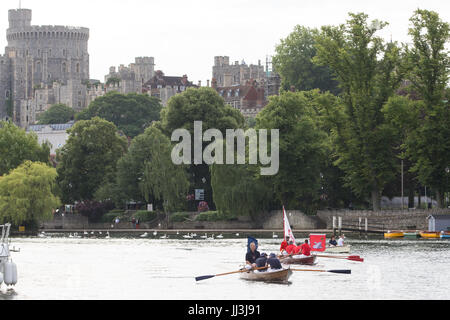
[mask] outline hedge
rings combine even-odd
[[[173,214],[170,217],[170,221],[173,222],[183,222],[191,216],[188,213],[178,212]]]
[[[157,217],[157,213],[153,211],[153,212],[146,211],[144,210],[140,210],[142,211],[138,211],[132,216],[137,220],[139,220],[139,222],[148,222],[153,220]]]

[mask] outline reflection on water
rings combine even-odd
[[[21,252],[11,254],[18,267],[19,281],[13,291],[6,291],[5,284],[0,291],[0,300],[15,299],[158,299],[203,299],[208,300],[223,299],[227,300],[270,299],[371,299],[450,299],[450,274],[448,266],[450,259],[450,241],[428,240],[350,240],[354,254],[364,257],[365,263],[334,259],[319,258],[317,265],[311,268],[324,270],[341,269],[352,269],[352,275],[314,272],[294,272],[290,279],[290,285],[242,281],[237,274],[218,277],[196,283],[194,277],[240,270],[245,255],[247,239],[203,240],[115,239],[33,238],[29,239],[13,239],[13,245],[21,248]],[[277,252],[281,240],[260,239],[260,252]]]

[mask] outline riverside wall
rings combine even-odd
[[[368,218],[369,230],[371,225],[382,226],[384,230],[408,229],[427,230],[428,226],[427,217],[433,214],[450,214],[450,209],[432,209],[428,210],[407,210],[403,211],[397,210],[385,210],[377,212],[366,210],[324,210],[318,211],[317,215],[307,215],[298,210],[287,210],[288,218],[292,228],[296,230],[305,230],[326,229],[331,230],[333,227],[333,216],[338,217],[342,217],[343,224],[356,223],[361,218]],[[248,229],[277,230],[283,229],[283,214],[281,210],[277,210],[262,214],[260,221],[254,222],[248,217],[241,217],[237,220],[227,221],[196,221],[192,219],[184,222],[171,222],[168,228],[176,230],[199,230],[203,229],[212,230],[216,229],[221,230],[243,230]],[[75,214],[70,214],[63,217],[59,216],[50,221],[41,223],[41,228],[50,230],[59,229],[112,229],[112,223],[90,223],[86,217]],[[152,221],[152,222],[140,224],[140,229],[153,229],[158,228],[158,221]],[[130,221],[122,221],[118,225],[114,225],[114,229],[132,229]],[[165,222],[161,220],[162,229],[166,227]]]

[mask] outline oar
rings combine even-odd
[[[302,271],[319,272],[328,272],[332,273],[347,274],[351,274],[351,270],[317,270],[299,269],[291,269],[289,270],[296,271]]]
[[[242,269],[238,271],[236,271],[225,273],[213,275],[209,275],[197,277],[195,279],[196,281],[200,281],[210,279],[215,277],[222,276],[239,273],[248,272],[254,270],[261,270],[269,268],[267,267],[260,267],[262,268],[257,268],[248,270],[246,269]]]
[[[320,255],[316,255],[317,257],[326,258],[343,259],[347,260],[360,262],[364,262],[364,259],[359,256],[350,256],[346,257],[334,256]]]

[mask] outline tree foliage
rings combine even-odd
[[[44,125],[49,124],[64,124],[74,119],[75,113],[73,109],[69,107],[64,104],[54,104],[46,111],[39,116],[38,124]]]
[[[412,82],[412,87],[418,94],[423,103],[412,109],[415,125],[412,129],[410,123],[405,127],[410,129],[405,144],[407,153],[413,164],[411,171],[417,174],[418,178],[422,185],[430,186],[436,193],[439,207],[444,207],[444,192],[448,190],[446,168],[449,168],[450,148],[450,105],[445,96],[445,90],[448,83],[450,68],[450,57],[445,47],[450,38],[450,25],[442,21],[436,12],[418,9],[410,20],[412,24],[409,33],[413,41],[413,46],[407,50],[408,72],[408,79]]]
[[[50,146],[46,143],[40,145],[36,133],[28,133],[23,129],[18,127],[10,122],[1,121],[0,124],[0,175],[3,175],[16,168],[26,160],[48,163],[50,154]]]
[[[225,135],[226,129],[245,128],[245,120],[240,111],[225,104],[223,99],[213,88],[202,88],[196,89],[190,88],[184,92],[171,98],[168,102],[168,106],[161,111],[161,128],[168,137],[171,137],[173,131],[177,129],[186,129],[190,132],[192,139],[194,138],[194,121],[202,121],[203,125],[203,131],[214,128],[219,130]],[[210,208],[214,209],[209,166],[205,164],[189,166],[189,176],[192,177],[191,186],[195,189],[205,189],[205,199],[208,203]],[[191,145],[194,146],[193,140]],[[206,178],[206,182],[202,181]],[[192,152],[192,158],[194,157]]]
[[[91,119],[97,116],[109,121],[115,124],[119,130],[123,131],[125,135],[132,138],[144,132],[145,128],[149,127],[153,121],[158,121],[160,117],[160,112],[162,107],[158,99],[144,94],[128,93],[130,94],[123,94],[116,92],[110,92],[104,96],[97,98],[84,110],[77,115],[77,120],[86,120]]]
[[[56,183],[56,178],[57,174],[55,169],[50,167],[43,163],[37,162],[26,161],[21,165],[12,171],[7,175],[0,177],[0,219],[2,223],[10,222],[16,225],[24,223],[35,226],[37,221],[48,220],[52,218],[52,209],[56,209],[60,205],[60,201],[54,194],[54,190]]]
[[[84,120],[76,122],[74,126],[68,131],[69,137],[64,147],[58,151],[57,157],[58,165],[57,169],[58,175],[58,182],[61,188],[64,201],[69,202],[85,200],[92,200],[96,191],[100,186],[114,181],[117,160],[125,153],[127,144],[125,139],[118,135],[116,126],[112,123],[100,118],[96,117],[91,120]]]
[[[276,48],[276,54],[273,58],[274,68],[281,75],[282,81],[282,88],[287,91],[293,86],[300,91],[306,91],[314,89],[319,89],[322,91],[330,91],[336,94],[340,91],[337,86],[337,82],[333,79],[328,66],[320,66],[313,63],[312,59],[316,56],[315,39],[319,32],[317,29],[313,29],[297,25],[292,33],[286,38],[281,40],[281,43]]]
[[[344,24],[337,27],[329,26],[323,27],[320,35],[316,37],[317,54],[314,59],[316,63],[329,66],[336,77],[342,90],[341,99],[342,105],[328,111],[335,135],[334,142],[338,158],[335,163],[344,171],[346,184],[359,196],[371,192],[373,208],[379,211],[381,194],[385,185],[393,180],[398,166],[396,159],[392,151],[392,128],[387,124],[381,111],[388,98],[393,95],[403,79],[402,56],[400,48],[394,43],[385,44],[381,38],[374,36],[376,32],[384,27],[386,23],[375,20],[369,24],[367,15],[361,14],[350,14],[350,19]]]
[[[171,159],[172,147],[171,142],[164,134],[154,127],[149,127],[144,134],[148,135],[148,140],[151,144],[149,157],[141,163],[143,171],[142,178],[139,183],[139,187],[147,202],[152,198],[158,200],[162,200],[165,211],[174,210],[179,209],[185,200],[189,189],[189,183],[185,167],[173,164]]]
[[[320,196],[321,178],[321,167],[324,161],[326,147],[325,143],[326,135],[317,125],[311,103],[307,96],[302,92],[285,92],[278,96],[271,97],[269,104],[257,115],[257,129],[279,129],[279,161],[280,165],[278,175],[260,178],[268,184],[273,186],[275,198],[287,207],[299,207],[308,212],[314,211],[313,206]]]

